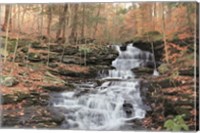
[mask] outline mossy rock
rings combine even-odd
[[[28,56],[28,60],[32,61],[33,62],[39,62],[43,59],[41,59],[41,55],[37,53],[29,53]]]
[[[46,46],[42,46],[40,42],[32,42],[31,45],[32,48],[37,49],[44,49],[44,50],[49,48]]]
[[[28,47],[24,47],[20,50],[24,53],[27,53],[28,51]]]
[[[2,95],[2,104],[8,104],[13,103],[17,103],[18,99],[18,96],[13,95],[9,94],[5,94],[7,95]]]
[[[58,67],[58,64],[54,63],[49,63],[48,66],[52,68],[54,68]]]
[[[17,79],[14,77],[2,76],[1,79],[1,84],[4,86],[8,87],[12,87],[18,84],[19,83]]]
[[[82,77],[84,75],[81,71],[80,73],[68,70],[61,69],[59,70],[58,70],[60,75],[72,77]]]

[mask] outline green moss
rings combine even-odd
[[[158,68],[158,71],[162,74],[164,74],[168,72],[170,72],[170,68],[169,65],[168,65],[164,63],[165,64],[161,64]]]

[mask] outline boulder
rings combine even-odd
[[[127,116],[128,117],[132,115],[133,113],[133,108],[132,104],[125,101],[124,101],[123,105],[123,109],[125,112]]]
[[[49,107],[48,106],[47,111],[51,112],[50,113],[51,119],[51,121],[53,121],[58,124],[60,124],[65,120],[65,116],[63,112],[64,109],[61,108]]]
[[[14,77],[4,77],[1,82],[2,85],[8,87],[12,87],[18,84],[19,83],[17,79]]]

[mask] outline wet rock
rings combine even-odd
[[[132,72],[137,75],[140,75],[138,76],[149,74],[147,75],[152,75],[154,70],[152,68],[144,67],[138,67],[140,68],[136,68],[132,69]]]
[[[86,94],[90,92],[90,89],[84,89],[79,91],[78,91],[73,95],[76,97],[78,97],[82,95]]]
[[[133,112],[133,108],[132,104],[128,103],[129,102],[124,101],[123,105],[123,109],[125,112],[127,116],[127,117],[131,116]]]
[[[63,112],[64,109],[61,108],[49,107],[47,109],[50,113],[51,117],[51,121],[56,122],[54,123],[60,124],[65,120],[65,116]]]
[[[18,84],[19,83],[17,79],[14,77],[6,77],[2,78],[1,84],[4,86],[8,87],[12,87]]]

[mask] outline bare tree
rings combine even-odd
[[[60,10],[59,16],[58,29],[56,34],[56,38],[59,38],[62,30],[64,28],[65,30],[64,26],[65,28],[64,24],[65,26],[65,18],[68,6],[66,3],[63,8],[63,10]],[[63,37],[64,35],[66,33],[63,33]],[[62,31],[65,32],[65,31],[66,30]]]
[[[47,19],[48,17],[47,26],[47,34],[49,37],[51,33],[50,26],[51,28],[52,18],[52,5],[49,5],[47,11],[48,9],[47,14]]]
[[[85,6],[87,5],[83,4],[82,7],[82,22],[81,33],[81,37],[84,38],[84,34],[85,24]]]
[[[165,19],[165,11],[164,7],[165,9],[163,2],[161,6],[162,6],[162,25],[163,37],[164,45],[165,55],[165,59],[168,64],[169,62],[169,58],[168,55],[169,57],[168,52],[167,45],[166,36],[166,32]]]
[[[97,37],[96,36],[96,34],[98,26],[98,22],[97,20],[94,28],[93,38]],[[99,2],[98,11],[96,17],[98,18],[100,16],[101,4]]]
[[[6,35],[5,46],[4,51],[7,51],[8,41],[8,34],[11,24],[10,25],[11,17],[11,11],[8,12],[10,13],[6,15],[8,15],[8,19],[7,17],[8,21],[7,19],[6,30]],[[7,60],[7,56],[4,56],[4,62],[8,61]],[[9,7],[9,11],[10,10],[11,10],[11,7]]]
[[[77,4],[74,5],[73,15],[72,26],[72,30],[70,35],[70,39],[73,41],[71,42],[75,41],[76,43],[77,35],[77,29],[78,15],[78,9],[79,5]]]
[[[2,31],[6,31],[7,27],[9,27],[8,31],[9,29],[9,32],[12,28],[12,24],[11,15],[11,9],[12,9],[11,5],[5,5],[5,13],[4,22],[2,27]],[[10,16],[10,17],[9,18],[9,16]]]

